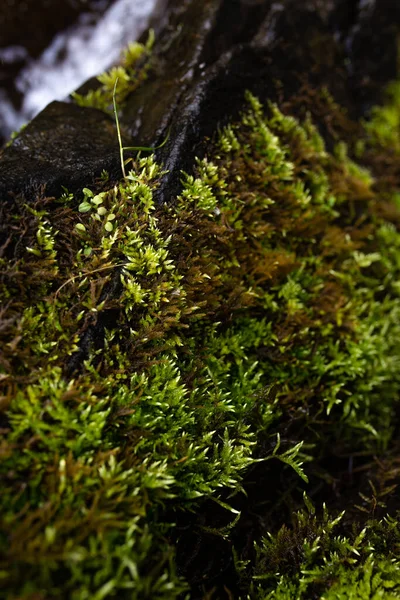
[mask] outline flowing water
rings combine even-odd
[[[147,26],[158,0],[114,0],[110,5],[110,0],[103,0],[103,10],[97,1],[96,13],[85,10],[80,13],[76,22],[54,36],[48,46],[36,57],[32,58],[25,45],[13,44],[0,49],[0,65],[4,67],[22,64],[11,85],[4,85],[0,90],[0,137],[7,139],[12,131],[16,130],[33,117],[51,101],[63,99],[89,78],[105,70],[118,60],[121,50],[128,42],[137,39]]]

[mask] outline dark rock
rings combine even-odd
[[[356,16],[348,35],[344,41],[348,55],[347,63],[349,76],[349,84],[353,91],[355,101],[360,108],[362,112],[367,111],[380,99],[382,88],[387,82],[398,76],[399,72],[399,52],[400,4],[391,0],[375,0],[368,2],[360,2]]]
[[[194,155],[201,155],[206,150],[203,141],[215,131],[217,124],[222,125],[237,115],[243,104],[244,90],[251,90],[263,100],[276,100],[278,91],[288,99],[297,94],[303,83],[316,87],[326,86],[337,100],[346,107],[354,117],[358,117],[379,99],[383,83],[396,76],[396,48],[399,19],[392,21],[390,6],[382,3],[367,11],[361,8],[357,2],[327,2],[309,1],[301,3],[290,1],[280,3],[239,0],[213,2],[212,27],[207,33],[201,27],[201,20],[197,19],[178,33],[175,41],[162,56],[163,65],[170,65],[163,77],[155,76],[128,103],[124,118],[132,137],[147,145],[158,145],[170,133],[167,144],[157,152],[157,157],[169,172],[164,179],[157,195],[162,202],[179,193],[181,170],[190,170]],[[179,48],[191,37],[195,39],[199,63],[195,69],[188,60],[186,72],[180,60]],[[386,50],[378,57],[375,49],[369,49],[367,42],[376,21],[381,25],[375,36]],[[190,2],[187,10],[200,11],[195,2]],[[377,77],[367,75],[372,68]],[[153,103],[150,98],[156,98],[156,111]],[[178,31],[176,23],[170,30]],[[177,18],[173,13],[172,22]]]
[[[298,94],[299,88],[306,83],[314,87],[326,86],[337,100],[355,117],[360,117],[379,97],[383,83],[395,76],[396,66],[395,52],[400,19],[392,21],[390,6],[383,3],[367,12],[356,2],[320,2],[311,0],[300,4],[294,1],[280,2],[249,0],[217,0],[200,4],[193,0],[185,3],[185,14],[173,12],[165,30],[169,32],[169,43],[166,47],[163,36],[155,56],[155,68],[151,78],[128,102],[122,119],[132,138],[142,145],[157,146],[169,135],[168,142],[155,154],[168,171],[158,191],[158,199],[165,202],[180,192],[181,170],[190,171],[194,156],[201,156],[205,150],[204,142],[217,128],[236,116],[243,105],[244,90],[251,90],[264,101],[277,99],[278,90],[287,99]],[[369,49],[367,43],[375,22],[379,22],[379,32],[373,33],[385,51],[378,55],[376,49]],[[179,27],[184,16],[185,27]]]
[[[148,79],[127,101],[121,121],[124,131],[132,145],[157,146],[169,136],[167,143],[157,152],[157,157],[169,171],[158,191],[159,201],[167,201],[180,191],[181,170],[190,170],[195,155],[201,155],[206,149],[204,141],[220,126],[236,116],[243,105],[244,92],[247,88],[260,96],[261,100],[276,99],[278,93],[288,99],[295,96],[305,82],[314,87],[326,86],[337,100],[348,108],[353,117],[361,115],[378,99],[383,83],[395,76],[399,11],[390,0],[362,3],[355,0],[308,0],[300,3],[293,0],[278,3],[271,0],[184,0],[160,0],[154,26],[157,34],[152,71]],[[111,120],[97,111],[54,102],[41,113],[0,157],[0,194],[24,192],[28,197],[45,185],[49,195],[60,193],[62,184],[75,191],[84,185],[90,185],[104,168],[119,175],[116,133]]]
[[[0,155],[0,197],[3,202],[17,194],[23,193],[29,200],[45,187],[48,195],[59,195],[63,186],[75,191],[93,183],[95,178],[104,169],[115,175],[120,170],[118,148],[114,126],[110,118],[101,111],[60,102],[53,102],[33,120],[17,138],[10,147],[4,149]]]

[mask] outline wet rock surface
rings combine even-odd
[[[53,102],[28,125],[24,131],[4,153],[1,168],[1,183],[3,187],[2,202],[8,202],[16,194],[23,193],[28,201],[44,191],[48,195],[58,195],[64,186],[76,190],[94,183],[94,179],[105,169],[116,177],[118,165],[115,159],[115,131],[112,121],[102,112],[95,109],[82,108],[72,104]]]
[[[263,100],[294,97],[304,83],[317,87],[325,86],[355,116],[362,114],[378,99],[384,83],[395,76],[400,9],[388,0],[377,2],[337,1],[279,2],[252,0],[209,0],[205,2],[163,0],[153,23],[157,33],[152,70],[148,79],[126,103],[121,121],[125,132],[133,145],[157,146],[168,136],[168,141],[156,154],[169,172],[159,189],[159,201],[167,201],[179,192],[181,170],[190,171],[194,156],[205,152],[204,141],[221,125],[237,115],[243,103],[244,91],[249,88]],[[4,199],[13,194],[23,192],[29,196],[44,185],[48,194],[58,194],[64,184],[74,193],[105,169],[118,173],[118,151],[115,131],[110,120],[100,113],[62,102],[48,106],[1,155],[0,193]]]

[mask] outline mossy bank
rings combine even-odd
[[[399,213],[400,92],[394,83],[384,107],[375,110],[366,124],[352,123],[324,90],[317,93],[325,112],[318,126],[328,125],[329,151],[310,114],[297,121],[289,106],[263,105],[249,93],[242,117],[215,135],[206,157],[198,161],[194,175],[183,175],[183,192],[169,204],[156,204],[153,195],[164,174],[152,156],[133,157],[127,177],[115,183],[104,173],[96,188],[55,198],[40,197],[29,205],[20,197],[13,213],[4,211],[2,218],[9,235],[1,249],[1,459],[0,585],[7,600],[70,598],[74,600],[206,598],[349,599],[400,598],[400,527],[396,486],[399,478],[400,246]],[[110,92],[121,69],[102,81]]]

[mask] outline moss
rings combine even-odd
[[[366,143],[373,145],[392,149],[398,153],[400,151],[399,140],[399,131],[400,123],[399,119],[400,97],[400,82],[394,81],[386,88],[386,100],[383,105],[374,107],[371,111],[370,118],[363,123],[367,134],[367,138]]]
[[[394,498],[393,483],[398,477],[397,412],[400,384],[399,212],[391,199],[399,192],[394,184],[383,200],[392,207],[383,211],[378,190],[388,188],[381,170],[373,171],[372,150],[359,165],[342,142],[330,153],[310,117],[301,122],[248,94],[243,118],[221,131],[192,175],[184,175],[182,194],[169,205],[155,205],[152,194],[164,173],[152,158],[136,158],[127,177],[114,187],[106,181],[76,198],[66,192],[58,201],[41,197],[34,206],[18,203],[18,214],[4,216],[10,231],[20,228],[3,249],[0,294],[7,300],[1,315],[2,356],[0,365],[1,407],[1,579],[8,598],[175,598],[209,593],[216,579],[212,564],[207,572],[200,548],[210,541],[226,544],[219,582],[242,598],[398,598],[398,524],[395,513],[380,520]],[[337,466],[343,462],[354,482],[340,493]],[[189,559],[182,554],[187,519],[191,530]],[[200,587],[190,572],[191,560],[205,576]],[[338,495],[322,513],[313,507],[332,497],[332,489]],[[112,76],[103,77],[104,97],[114,88]],[[225,564],[235,564],[236,575],[224,576]],[[365,489],[364,471],[371,480],[372,498]],[[371,126],[365,128],[365,145],[370,144]]]
[[[299,511],[294,517],[293,528],[282,527],[276,535],[265,537],[256,549],[256,563],[251,590],[251,597],[264,600],[271,598],[286,600],[305,598],[320,598],[326,600],[354,600],[364,598],[377,600],[381,598],[396,599],[400,597],[400,575],[397,548],[399,537],[398,521],[388,517],[381,523],[371,521],[363,530],[354,526],[350,535],[345,535],[339,530],[344,513],[333,519],[324,508],[323,516],[316,518],[313,505],[306,498],[308,510]],[[297,571],[301,573],[301,577],[293,576]]]
[[[151,52],[154,41],[154,31],[150,30],[147,42],[144,44],[137,42],[131,42],[123,52],[120,64],[103,73],[96,78],[100,86],[90,90],[85,94],[73,93],[71,98],[80,106],[85,106],[99,109],[112,114],[113,96],[115,81],[119,81],[118,93],[116,99],[120,105],[130,93],[134,92],[147,77],[149,69],[151,68]]]

